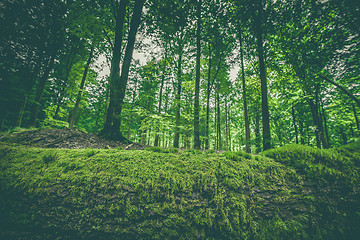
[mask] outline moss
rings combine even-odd
[[[324,170],[308,168],[282,153],[290,150],[286,148],[263,154],[267,156],[283,156],[285,159],[273,159],[262,156],[253,157],[243,153],[233,153],[215,154],[210,152],[190,151],[183,151],[176,154],[166,154],[158,148],[151,148],[146,151],[128,151],[117,149],[100,150],[96,149],[75,150],[63,149],[44,149],[0,144],[0,193],[2,197],[0,201],[0,210],[3,214],[2,226],[15,226],[24,225],[37,229],[41,226],[54,232],[71,232],[76,238],[93,239],[296,239],[330,239],[333,235],[338,237],[341,230],[345,233],[338,238],[346,239],[346,225],[336,217],[336,212],[328,211],[332,206],[304,184],[304,173]],[[336,176],[351,172],[355,174],[354,161],[345,160],[340,164],[333,155],[356,156],[358,150],[348,149],[327,150],[333,153],[322,153],[319,157],[315,157],[316,149],[309,148],[305,151],[312,164],[321,164],[327,169],[333,169]],[[56,159],[45,164],[43,156],[56,154]],[[292,147],[296,156],[303,156]],[[309,180],[314,179],[310,173]]]

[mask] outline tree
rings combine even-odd
[[[145,0],[135,0],[135,3],[131,20],[127,43],[123,61],[121,75],[119,75],[120,71],[119,67],[120,63],[123,26],[125,15],[125,10],[128,4],[128,0],[121,0],[119,4],[115,1],[115,7],[114,11],[116,12],[115,19],[116,19],[115,40],[112,59],[110,77],[110,101],[105,123],[103,129],[100,134],[102,136],[109,139],[127,141],[122,135],[120,130],[121,122],[121,112],[127,84],[129,71],[133,53],[136,35],[141,19],[143,5]]]
[[[194,148],[196,149],[200,149],[201,144],[200,140],[199,119],[199,113],[200,109],[199,107],[200,85],[200,68],[201,46],[201,4],[202,0],[198,0],[197,5],[197,20],[196,41],[196,47],[197,51],[196,56],[196,70],[195,91],[194,112]]]

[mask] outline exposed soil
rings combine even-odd
[[[94,148],[99,149],[122,148],[126,150],[142,150],[148,146],[137,143],[125,144],[119,141],[115,141],[104,139],[94,134],[91,134],[71,129],[35,129],[37,130],[32,130],[20,132],[10,133],[0,136],[0,141],[45,148],[55,148],[78,149]]]

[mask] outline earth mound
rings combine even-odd
[[[91,134],[84,132],[72,129],[36,129],[34,130],[28,130],[19,132],[9,133],[4,135],[0,137],[0,141],[25,145],[46,148],[56,148],[75,149],[79,149],[94,148],[99,149],[122,148],[126,150],[143,150],[146,146],[138,143],[124,144],[123,142],[104,139],[100,137],[95,134]]]

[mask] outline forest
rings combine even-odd
[[[4,216],[0,222],[0,238],[9,239],[310,239],[356,239],[360,232],[360,3],[356,0],[92,0],[1,0],[0,105],[0,211]]]
[[[359,63],[359,4],[355,1],[255,1],[251,3],[244,1],[155,1],[62,1],[58,0],[36,1],[5,1],[2,5],[3,15],[1,74],[1,109],[0,122],[2,131],[18,127],[37,127],[74,128],[115,140],[138,142],[147,145],[165,147],[223,150],[245,150],[249,152],[257,152],[290,143],[297,143],[324,148],[341,145],[353,141],[360,134],[359,117],[360,108]]]

